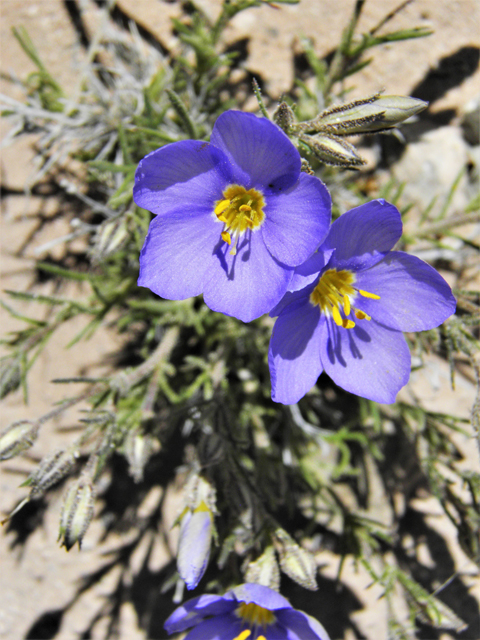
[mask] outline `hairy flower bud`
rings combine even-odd
[[[23,420],[12,424],[4,430],[0,436],[0,460],[4,460],[9,459],[17,455],[21,452],[31,447],[37,436],[39,428],[39,423]]]
[[[311,124],[315,123],[312,129],[316,131],[323,131],[327,133],[339,135],[351,135],[360,133],[381,131],[395,126],[424,110],[428,106],[427,102],[415,98],[400,96],[388,96],[376,95],[371,98],[355,101],[351,103],[334,107],[322,113]]]
[[[286,102],[281,102],[273,114],[273,120],[285,133],[289,132],[291,127],[294,122],[294,115],[292,110]]]
[[[316,573],[317,569],[314,557],[307,551],[298,545],[284,530],[279,528],[274,532],[274,541],[279,557],[281,569],[286,574],[293,580],[305,588],[313,590],[317,590]]]
[[[78,542],[79,548],[81,548],[81,542],[93,516],[94,509],[95,491],[91,480],[86,478],[81,478],[71,485],[65,495],[60,521],[59,536],[59,540],[63,540],[61,544],[68,551]]]
[[[275,590],[278,590],[280,586],[280,573],[273,546],[269,545],[265,550],[261,556],[254,562],[250,562],[245,575],[245,581],[248,583],[255,583],[263,585]]]
[[[61,450],[45,457],[41,462],[38,468],[31,475],[25,484],[31,486],[30,498],[36,498],[43,494],[49,487],[55,484],[65,476],[71,469],[75,463],[76,458],[74,452],[70,450]]]
[[[128,238],[128,232],[125,217],[122,216],[118,218],[108,220],[99,226],[94,242],[93,255],[95,261],[99,261],[120,249]]]
[[[7,356],[0,358],[0,400],[6,396],[19,387],[21,380],[21,367],[19,358],[15,358]]]
[[[318,159],[327,164],[336,166],[353,167],[365,164],[365,162],[356,152],[355,148],[351,144],[339,137],[320,133],[314,136],[300,135],[299,139],[306,143]]]
[[[140,482],[143,478],[144,470],[145,466],[153,451],[153,443],[150,435],[136,432],[130,432],[126,439],[124,447],[124,453],[129,465],[129,472],[136,483]]]

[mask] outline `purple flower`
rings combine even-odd
[[[278,315],[271,338],[269,356],[273,400],[286,404],[296,403],[312,387],[323,369],[340,386],[350,392],[378,402],[393,403],[399,390],[407,383],[410,373],[410,353],[402,331],[421,331],[438,326],[455,311],[456,303],[449,286],[433,268],[421,260],[405,253],[391,250],[401,236],[402,226],[400,214],[394,206],[382,200],[376,200],[351,210],[334,222],[323,245],[305,264],[296,269],[287,294],[270,315]]]
[[[329,640],[328,635],[320,623],[305,613],[294,609],[287,600],[275,591],[265,586],[250,583],[241,585],[229,591],[224,595],[203,595],[187,602],[175,610],[165,623],[165,628],[169,634],[192,628],[184,640]]]
[[[298,152],[285,134],[272,122],[248,113],[227,111],[217,119],[209,142],[189,140],[169,144],[149,154],[140,162],[135,176],[134,197],[136,204],[158,215],[152,220],[140,258],[140,273],[138,284],[167,299],[180,300],[203,293],[206,304],[212,309],[248,322],[270,311],[284,295],[293,275],[293,269],[312,255],[327,234],[331,212],[331,201],[328,191],[319,179],[300,172],[301,160]]]

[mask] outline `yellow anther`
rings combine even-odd
[[[380,299],[380,296],[363,290],[358,290],[358,293],[362,296],[368,298],[374,299],[376,300]]]
[[[345,315],[348,316],[350,313],[351,309],[350,300],[348,296],[344,294],[343,299],[343,307]]]
[[[356,309],[355,312],[355,317],[356,315],[357,319],[362,320],[362,319],[371,320],[371,316],[360,310]]]
[[[237,636],[232,640],[245,640],[251,635],[251,631],[249,630],[244,630]]]
[[[332,309],[332,314],[334,322],[339,326],[343,326],[343,320],[337,306],[333,306]]]
[[[346,318],[342,320],[342,324],[343,328],[350,329],[354,327],[355,326],[355,322],[349,319],[346,319]]]
[[[231,238],[230,234],[226,231],[221,232],[221,236],[224,242],[225,242],[229,245],[231,245]]]

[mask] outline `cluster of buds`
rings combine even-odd
[[[428,103],[415,98],[399,96],[385,96],[377,94],[368,98],[357,100],[347,104],[330,107],[311,120],[295,124],[293,110],[284,102],[279,105],[273,116],[274,121],[287,135],[295,137],[306,145],[319,160],[327,164],[350,168],[359,166],[365,163],[352,144],[345,140],[343,136],[383,132],[393,128],[426,108]]]
[[[215,534],[214,523],[214,515],[216,511],[216,494],[214,486],[203,477],[194,472],[189,480],[185,491],[186,505],[174,524],[180,524],[180,533],[177,556],[177,568],[180,576],[185,582],[188,589],[194,589],[197,585],[205,572],[209,560],[212,538]]]

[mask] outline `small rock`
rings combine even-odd
[[[393,168],[393,173],[397,180],[406,184],[403,196],[405,202],[412,202],[421,209],[425,209],[436,195],[442,205],[445,198],[462,168],[468,164],[468,146],[463,137],[461,127],[450,125],[427,132],[419,141],[408,144],[404,154]],[[451,205],[454,210],[462,210],[468,202],[468,180],[465,174],[460,180],[452,199]]]

